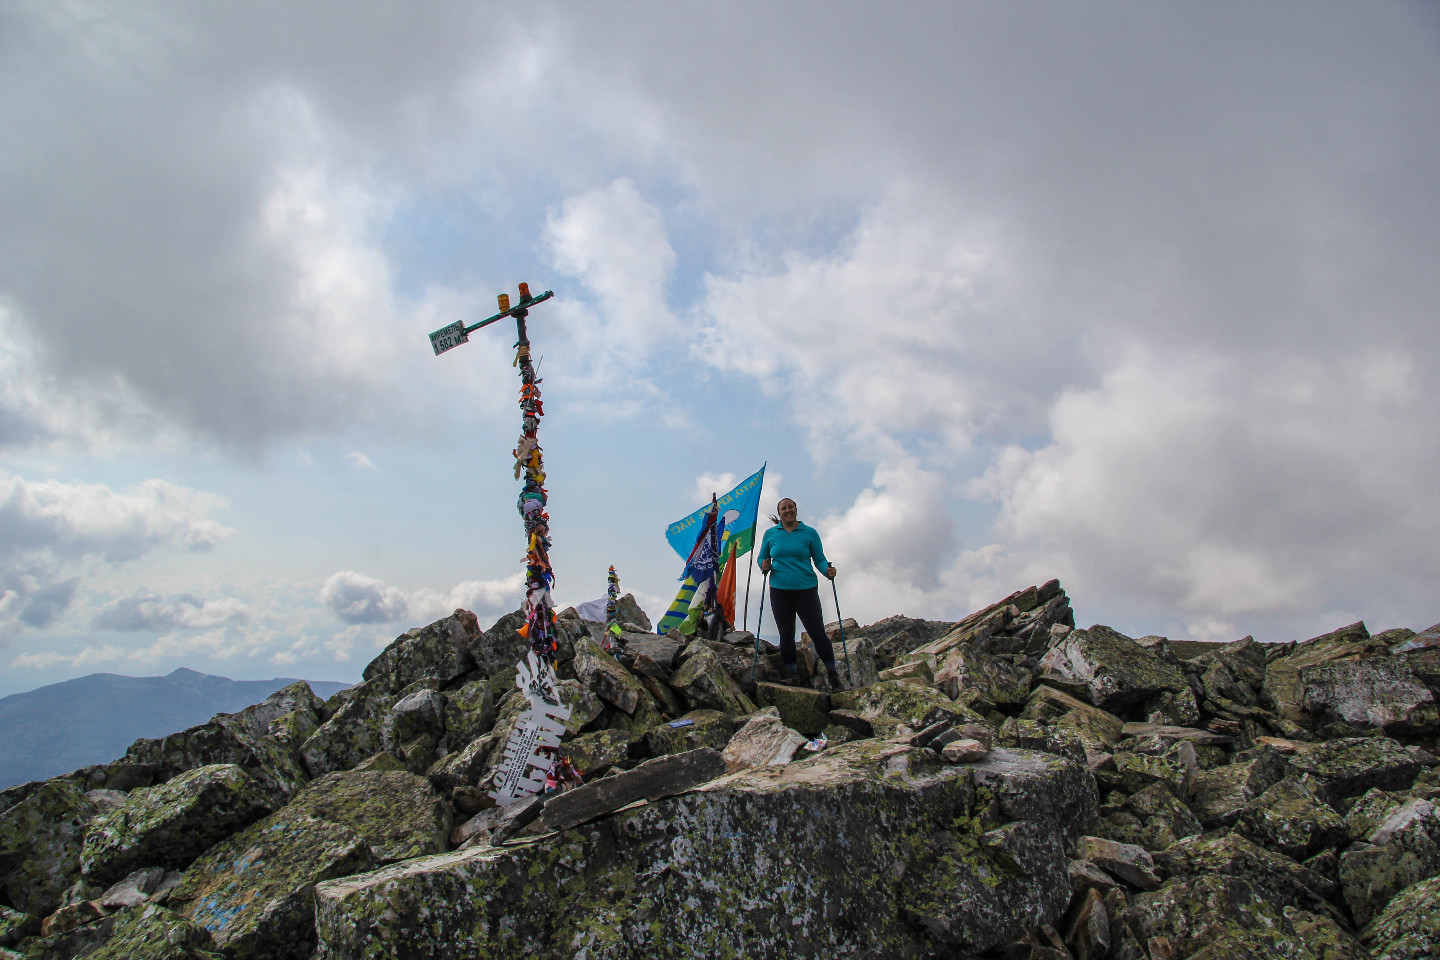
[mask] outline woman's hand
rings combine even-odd
[[[836,575],[836,569],[833,563],[828,565],[827,569],[824,574],[828,579],[833,580]]]
[[[764,574],[768,574],[771,572],[772,564],[771,560],[769,558],[761,559],[759,566]]]

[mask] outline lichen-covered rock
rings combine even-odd
[[[80,852],[85,830],[97,811],[95,806],[75,784],[59,779],[41,783],[23,800],[0,813],[0,883],[10,904],[23,912],[38,916],[48,915],[60,904],[63,894],[76,880],[80,873]]]
[[[42,918],[0,905],[0,947],[11,947],[23,939],[40,933]]]
[[[682,753],[702,747],[723,751],[734,730],[734,721],[725,714],[715,710],[700,709],[692,711],[673,721],[657,724],[644,737],[650,756],[655,757]]]
[[[1084,742],[1087,749],[1102,752],[1113,752],[1124,735],[1125,724],[1118,717],[1048,685],[1039,685],[1032,690],[1020,715],[1046,725],[1059,726],[1072,732]]]
[[[602,775],[612,767],[625,761],[628,755],[629,737],[624,731],[608,729],[589,733],[565,742],[564,750],[578,771],[587,778]]]
[[[318,726],[318,717],[324,710],[324,704],[304,681],[297,681],[274,692],[262,702],[243,709],[233,714],[227,715],[231,723],[243,729],[253,737],[276,735],[278,729],[300,728],[310,721]]]
[[[1143,944],[1164,937],[1172,951],[1168,956],[1201,960],[1281,958],[1288,960],[1319,960],[1335,956],[1317,950],[1317,941],[1348,942],[1348,936],[1332,921],[1319,917],[1306,918],[1312,926],[1321,927],[1306,936],[1279,905],[1266,897],[1263,889],[1235,876],[1201,876],[1170,883],[1157,892],[1138,895],[1121,917],[1121,922],[1130,927]],[[1350,953],[1359,960],[1359,950]]]
[[[784,723],[809,738],[817,736],[833,721],[830,715],[831,703],[830,695],[817,690],[774,683],[759,683],[757,687],[756,698],[761,707],[775,709]],[[859,719],[857,714],[857,719],[866,725],[868,735],[869,722]]]
[[[1102,625],[1096,625],[1087,630],[1074,630],[1047,653],[1040,663],[1041,669],[1082,685],[1091,704],[1111,713],[1118,713],[1153,699],[1165,692],[1181,693],[1189,689],[1188,683],[1180,670],[1126,636]]]
[[[369,844],[352,829],[283,809],[213,847],[187,870],[181,883],[172,891],[167,905],[209,931],[216,944],[231,960],[307,960],[315,947],[313,891],[317,882],[361,872],[374,866]]]
[[[944,664],[934,676],[934,683],[951,699],[957,699],[963,690],[975,690],[985,702],[993,706],[1024,704],[1029,696],[1032,676],[1031,671],[968,646],[960,646],[950,653]]]
[[[876,682],[880,679],[874,648],[870,640],[862,636],[856,636],[852,638],[847,624],[845,643],[841,643],[837,634],[833,645],[837,668],[843,686],[847,688],[867,686]]]
[[[633,715],[642,697],[647,695],[643,685],[608,653],[588,638],[583,638],[576,642],[573,665],[577,679],[603,700],[628,714]]]
[[[1043,819],[1011,821],[1007,809],[1024,805],[1013,794],[1031,793],[1038,804],[1075,789],[1051,781],[1079,780],[1084,770],[1045,755],[1010,753],[1001,765],[945,766],[928,751],[871,740],[838,746],[802,763],[759,767],[726,776],[689,793],[627,809],[543,843],[476,847],[320,885],[316,894],[321,957],[331,959],[387,955],[435,958],[464,954],[493,958],[584,955],[588,958],[726,956],[771,958],[813,955],[917,956],[929,943],[950,953],[995,948],[1062,914],[1069,896],[1063,838],[1073,815],[1062,808]]]
[[[1409,788],[1424,765],[1422,760],[1399,743],[1386,737],[1349,738],[1303,744],[1286,758],[1290,770],[1297,774],[1307,774],[1323,784],[1323,797],[1330,802],[1357,796],[1375,787],[1385,790],[1403,790]]]
[[[440,796],[425,778],[405,772],[367,772],[347,771],[330,774],[316,781],[289,804],[285,811],[290,815],[305,816],[348,827],[365,840],[376,863],[384,863],[448,850],[448,837],[452,824],[449,809]]]
[[[1299,671],[1305,709],[1322,720],[1338,720],[1358,730],[1381,729],[1391,736],[1424,736],[1440,729],[1440,707],[1431,691],[1416,677],[1405,659],[1387,656],[1376,656],[1358,660],[1333,661],[1304,667]]]
[[[789,763],[807,739],[802,733],[785,725],[777,708],[767,707],[749,718],[730,740],[722,752],[728,771],[733,772],[757,766]]]
[[[1267,667],[1262,691],[1264,700],[1283,718],[1303,724],[1311,722],[1305,708],[1305,689],[1301,672],[1309,667],[1334,661],[1359,659],[1384,651],[1384,645],[1373,643],[1363,622],[1357,622],[1330,633],[1300,643],[1288,654],[1270,662]]]
[[[757,708],[726,671],[715,653],[708,649],[700,649],[687,657],[671,678],[670,686],[679,692],[691,709],[712,709],[731,716],[743,716],[754,712]]]
[[[94,952],[86,955],[87,960],[220,960],[222,956],[215,948],[213,939],[207,930],[173,911],[157,905],[148,904],[140,907],[123,911],[114,917],[114,922],[103,945]]]
[[[444,720],[446,699],[444,695],[434,690],[421,688],[400,698],[390,709],[381,723],[381,742],[384,749],[401,758],[412,771],[417,766],[421,772],[430,766],[430,755],[445,734]]]
[[[184,868],[209,847],[276,809],[271,797],[240,767],[233,765],[211,765],[190,770],[161,785],[132,791],[122,806],[96,819],[85,837],[81,855],[82,872],[92,882],[109,885],[142,867]]]
[[[1357,841],[1367,841],[1372,832],[1395,810],[1403,804],[1407,798],[1405,794],[1388,792],[1373,787],[1363,795],[1346,811],[1345,822],[1349,839]]]
[[[476,680],[465,684],[459,688],[446,694],[443,723],[452,749],[456,749],[489,732],[496,719],[496,702],[492,686],[486,680]]]
[[[994,741],[999,745],[1013,748],[1036,750],[1057,755],[1088,766],[1092,755],[1089,745],[1070,729],[1063,729],[1057,726],[1046,726],[1034,720],[1018,717],[1010,717],[1002,724]],[[1097,756],[1110,756],[1107,754],[1093,754]]]
[[[1440,875],[1417,883],[1400,891],[1362,932],[1362,940],[1376,960],[1433,960],[1440,947]]]
[[[868,687],[834,693],[830,698],[830,704],[833,708],[850,710],[865,719],[873,721],[882,715],[896,718],[916,731],[942,720],[953,724],[984,723],[984,718],[975,711],[951,699],[938,690],[910,681],[891,681],[879,682]],[[802,733],[807,731],[796,725]]]
[[[1189,806],[1206,829],[1233,825],[1244,805],[1284,778],[1288,769],[1284,758],[1278,751],[1262,749],[1244,760],[1202,771],[1196,776],[1194,785],[1195,791]]]
[[[167,780],[183,772],[205,766],[231,764],[241,767],[278,802],[282,802],[303,787],[311,779],[306,767],[294,746],[268,734],[256,734],[264,716],[242,712],[235,714],[220,714],[208,722],[162,738],[137,740],[127,750],[125,758],[128,762],[149,765],[156,771],[156,781]]]
[[[1260,847],[1234,834],[1222,837],[1204,836],[1183,839],[1165,851],[1155,854],[1155,862],[1172,881],[1191,879],[1208,875],[1222,875],[1243,880],[1277,908],[1291,907],[1336,918],[1341,917],[1331,902],[1339,894],[1334,884],[1305,867],[1281,855]]]
[[[454,614],[422,628],[417,628],[399,636],[378,656],[368,664],[362,674],[364,680],[391,694],[397,694],[412,683],[426,677],[436,677],[443,685],[471,671],[476,665],[470,651],[470,643],[480,636],[475,615],[458,609]]]
[[[1096,772],[1097,781],[1106,789],[1117,789],[1127,794],[1137,793],[1153,784],[1160,784],[1182,802],[1190,800],[1193,772],[1176,758],[1121,751],[1113,755],[1114,769]]]
[[[1303,777],[1286,777],[1243,806],[1232,830],[1257,844],[1298,861],[1303,860],[1347,838],[1346,822],[1317,795],[1311,784]]]
[[[1362,925],[1374,918],[1399,891],[1417,882],[1440,874],[1440,812],[1431,801],[1410,799],[1390,813],[1372,833],[1363,849],[1351,849],[1341,855],[1339,873],[1345,899],[1357,923]]]
[[[381,725],[395,699],[379,681],[361,683],[343,692],[345,696],[328,719],[301,746],[299,752],[310,775],[314,777],[339,770],[347,770],[384,749],[381,734]]]
[[[1116,841],[1137,845],[1152,853],[1166,849],[1180,839],[1201,834],[1203,829],[1199,821],[1184,803],[1180,802],[1166,786],[1156,783],[1129,797],[1114,793],[1101,809],[1103,824],[1101,835]]]

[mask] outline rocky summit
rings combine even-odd
[[[562,743],[584,782],[498,807],[488,793],[530,703],[514,683],[527,646],[514,613],[484,631],[467,611],[401,635],[364,670],[364,681],[323,701],[298,682],[254,706],[163,738],[137,741],[116,761],[0,791],[0,958],[231,958],[235,960],[359,960],[363,958],[991,958],[1009,960],[1395,960],[1440,957],[1440,627],[1371,634],[1361,622],[1300,643],[1202,643],[1129,636],[1103,624],[1077,630],[1068,595],[1057,581],[1019,591],[954,623],[902,617],[831,625],[842,685],[831,688],[808,637],[801,637],[801,680],[783,683],[779,660],[742,631],[718,640],[656,635],[631,597],[620,601],[620,637],[567,611],[559,618],[558,695],[567,710]]]

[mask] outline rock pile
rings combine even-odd
[[[323,702],[297,683],[258,705],[159,740],[139,740],[117,761],[0,792],[0,957],[295,958],[428,957],[984,957],[1011,960],[1183,960],[1187,958],[1412,958],[1440,956],[1440,711],[1440,628],[1370,635],[1362,623],[1299,644],[1206,644],[1128,637],[1104,625],[1077,630],[1067,594],[1056,581],[1016,593],[955,623],[892,617],[867,626],[846,622],[842,689],[830,689],[805,637],[801,684],[780,684],[780,665],[743,632],[719,641],[655,635],[631,597],[620,601],[621,644],[607,652],[602,626],[562,614],[558,627],[560,692],[571,712],[565,745],[586,783],[497,809],[485,793],[526,701],[514,685],[515,664],[529,648],[512,613],[484,632],[466,611],[402,635],[364,670],[364,681]]]

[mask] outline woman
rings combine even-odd
[[[825,630],[815,570],[820,570],[832,581],[836,574],[835,566],[826,560],[818,532],[798,520],[797,504],[787,497],[777,504],[778,517],[770,517],[774,525],[764,535],[758,555],[758,563],[764,573],[771,574],[770,593],[773,614],[779,638],[786,683],[794,683],[798,678],[798,661],[794,635],[796,614],[813,641],[818,655],[825,665],[831,689],[841,688],[832,646]]]

